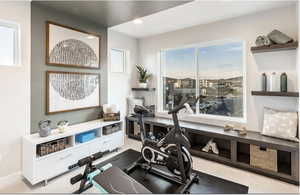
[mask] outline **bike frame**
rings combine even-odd
[[[172,115],[173,120],[174,124],[174,128],[172,130],[168,132],[166,136],[157,143],[157,148],[159,148],[165,143],[172,144],[176,144],[179,161],[179,165],[181,174],[182,181],[185,182],[187,179],[187,177],[184,170],[183,160],[182,153],[182,147],[189,148],[191,147],[189,140],[184,136],[179,124],[178,115],[177,117],[177,112],[173,112]],[[141,134],[141,138],[143,145],[145,142],[146,136],[146,132],[144,123],[143,116],[142,114],[137,114],[138,118],[140,127]]]

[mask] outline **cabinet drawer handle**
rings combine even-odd
[[[111,140],[107,140],[107,141],[102,142],[105,144],[111,142]]]
[[[65,156],[60,158],[59,160],[63,160],[71,156],[73,154],[69,154]]]

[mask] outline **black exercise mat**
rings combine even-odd
[[[243,194],[248,193],[248,187],[240,184],[236,183],[223,179],[197,171],[193,171],[198,174],[200,178],[199,184],[193,184],[189,189],[190,193],[205,194],[211,193],[212,194]],[[178,184],[171,183],[167,181],[160,177],[151,174],[147,174],[139,168],[137,168],[129,175],[144,186],[153,193],[161,194],[165,194],[174,193],[178,187]],[[134,151],[136,150],[129,149],[97,165],[98,169],[108,163],[110,163],[114,166],[118,166],[121,170],[126,168],[140,157],[140,152]]]

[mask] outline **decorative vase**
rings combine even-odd
[[[69,124],[69,122],[64,120],[65,121],[59,121],[57,124],[57,128],[58,126],[59,133],[63,133],[66,132],[67,128]]]
[[[139,83],[139,88],[147,88],[147,83]]]
[[[279,91],[277,88],[276,82],[277,78],[276,80],[276,74],[277,73],[273,72],[270,77],[270,83],[269,81],[270,85],[270,91]]]
[[[282,73],[280,77],[280,88],[281,92],[287,92],[287,74],[286,73]]]
[[[262,75],[262,91],[267,91],[267,76],[264,72]]]
[[[51,127],[50,124],[51,126],[51,121],[49,120],[42,120],[44,121],[40,121],[39,124],[39,133],[40,137],[46,137],[50,135],[51,131]]]

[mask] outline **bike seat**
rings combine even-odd
[[[150,112],[147,108],[143,106],[135,105],[134,110],[135,113],[137,114],[144,115],[150,113]]]

